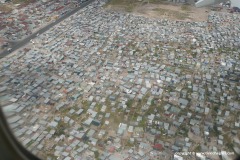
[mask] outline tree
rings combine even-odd
[[[217,128],[217,124],[215,123],[214,122],[213,129],[213,130],[216,136],[219,136],[220,133]]]
[[[96,159],[99,159],[99,153],[100,152],[96,151],[94,153]]]
[[[132,107],[133,104],[133,100],[131,99],[127,101],[126,104],[128,108]]]
[[[218,112],[219,107],[217,106],[215,106],[214,109],[215,112]]]

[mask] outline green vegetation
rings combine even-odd
[[[73,115],[69,115],[69,119],[70,118],[74,120],[78,120],[80,117],[80,116],[76,114],[71,114]]]
[[[127,4],[128,1],[126,0],[109,0],[108,5],[122,5]],[[129,0],[129,3],[133,2],[131,1],[133,0]]]
[[[46,130],[48,132],[50,132],[52,128],[51,127],[47,127]]]
[[[97,160],[99,159],[99,152],[97,151],[94,152],[95,158]]]
[[[131,143],[130,141],[127,141],[126,145],[125,143],[125,147],[130,148],[134,146],[134,143]]]
[[[130,3],[140,3],[144,2],[155,3],[161,3],[166,1],[168,0],[109,0],[109,3],[107,4],[112,5],[122,5],[126,4],[126,5]]]
[[[187,126],[182,125],[184,126],[179,127],[184,131],[183,136],[188,137],[188,133],[189,129],[187,128],[185,127]]]
[[[213,53],[214,50],[211,48],[210,50],[209,48],[209,53]]]
[[[164,15],[165,14],[173,17],[180,20],[185,20],[183,19],[189,18],[189,14],[180,12],[178,11],[171,10],[160,8],[156,8],[152,10],[155,11],[159,13],[160,15]]]
[[[137,120],[138,114],[137,113],[135,113],[132,116],[131,120],[136,121]],[[135,112],[135,111],[134,111]]]
[[[196,152],[202,151],[201,150],[201,148],[199,144],[194,150]]]
[[[147,120],[145,119],[143,119],[143,120],[139,122],[139,127],[141,127],[145,128],[147,124]]]
[[[212,109],[217,113],[219,108],[220,107],[216,106]]]
[[[114,115],[110,116],[110,119],[109,119],[112,129],[116,129],[117,128],[119,124],[124,122],[124,115],[121,111],[121,113],[115,113]]]
[[[62,111],[60,108],[62,115],[66,115],[70,110],[72,108],[62,108]]]
[[[110,5],[113,6],[117,6],[122,7],[126,10],[124,11],[131,12],[132,12],[135,7],[137,3],[140,3],[136,0],[110,0],[109,3],[106,4],[106,6]]]
[[[155,99],[152,99],[151,104],[151,106],[154,106],[155,105],[154,100]]]
[[[83,108],[85,108],[85,109],[89,107],[89,102],[85,100],[86,101],[82,101]]]
[[[213,127],[213,131],[215,135],[215,136],[219,136],[220,134],[220,133],[217,128],[217,124],[215,123],[214,123]]]
[[[159,4],[164,2],[167,0],[139,0],[141,1],[137,0],[109,0],[109,1],[106,5],[105,7],[111,5],[111,6],[115,6],[119,7],[124,8],[126,12],[132,12],[136,6],[148,3]]]
[[[105,105],[108,107],[112,106],[111,105],[111,100],[110,102],[109,98],[106,98]]]
[[[83,131],[85,129],[83,127],[79,127],[78,130],[79,131]]]
[[[183,11],[191,11],[191,9],[189,5],[182,5],[181,8]]]
[[[231,150],[234,151],[233,146],[234,148],[234,146],[232,142],[232,137],[231,139],[228,135],[224,135],[224,139],[226,143],[226,147]]]
[[[150,97],[150,93],[147,93],[142,99],[141,101],[140,99],[140,101],[142,105],[146,104],[149,97]]]
[[[131,99],[127,101],[126,104],[128,108],[131,108],[133,105],[134,101]]]
[[[100,104],[96,104],[95,108],[96,112],[100,112],[102,105]]]
[[[153,113],[154,113],[154,111],[156,107],[157,106],[150,106],[149,108],[145,113],[145,115],[149,115]]]
[[[14,0],[12,1],[14,4],[18,4],[29,3],[34,2],[34,0]]]
[[[159,4],[160,3],[167,2],[167,0],[148,0],[149,3]]]
[[[131,4],[124,9],[128,12],[132,12],[134,8],[134,6],[135,5]]]
[[[57,136],[59,136],[63,134],[64,136],[65,134],[64,130],[68,127],[67,124],[66,125],[63,121],[59,121],[57,128],[56,126],[56,131],[54,135]]]
[[[32,139],[29,143],[28,142],[26,146],[27,148],[31,146],[34,142]]]
[[[176,12],[175,17],[176,19],[183,20],[187,18],[189,18],[189,14],[184,13],[180,13],[178,15]]]

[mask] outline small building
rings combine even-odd
[[[138,138],[144,137],[144,132],[143,127],[135,127],[133,134],[133,137]]]
[[[115,152],[115,148],[116,147],[112,146],[107,150],[111,153],[114,153]]]
[[[126,130],[127,128],[127,124],[121,123],[120,122],[119,127],[117,133],[118,135],[122,135]]]
[[[128,129],[128,133],[129,135],[133,134],[133,131],[134,127],[133,126],[129,126]]]
[[[163,146],[161,144],[157,143],[153,146],[153,149],[160,151],[164,150],[163,149]]]
[[[98,126],[102,123],[98,120],[94,119],[92,122],[93,125]]]
[[[93,120],[92,118],[89,118],[83,122],[84,125],[89,126],[90,126]]]

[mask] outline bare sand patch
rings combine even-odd
[[[134,15],[142,16],[150,18],[169,19],[173,20],[190,21],[206,21],[208,17],[208,12],[211,10],[207,7],[203,8],[197,8],[193,6],[189,5],[178,5],[166,4],[140,3],[132,3],[128,5],[123,4],[119,5],[120,4],[110,4],[106,6],[107,11],[108,10],[112,10],[120,12],[128,12]]]

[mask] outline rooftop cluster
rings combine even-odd
[[[240,123],[239,114],[240,106],[239,102],[240,88],[239,78],[240,74],[240,38],[240,15],[234,14],[213,12],[209,13],[208,22],[190,22],[172,21],[165,19],[149,19],[128,14],[103,10],[104,2],[96,1],[36,38],[29,44],[12,55],[1,60],[0,85],[1,102],[8,117],[9,122],[19,140],[30,150],[40,157],[58,157],[62,159],[105,159],[109,160],[136,159],[146,160],[162,158],[169,159],[178,151],[230,151],[239,152],[240,148],[239,135]],[[213,159],[217,157],[208,155],[209,159]]]
[[[73,3],[68,0],[58,0],[56,1],[46,1],[48,2],[38,1],[36,2],[26,6],[20,6],[13,10],[12,12],[8,13],[0,12],[0,32],[1,38],[5,38],[7,40],[20,40],[31,34],[38,29],[43,26],[53,21],[62,16],[73,9],[73,8],[77,7],[77,0],[75,4]]]

